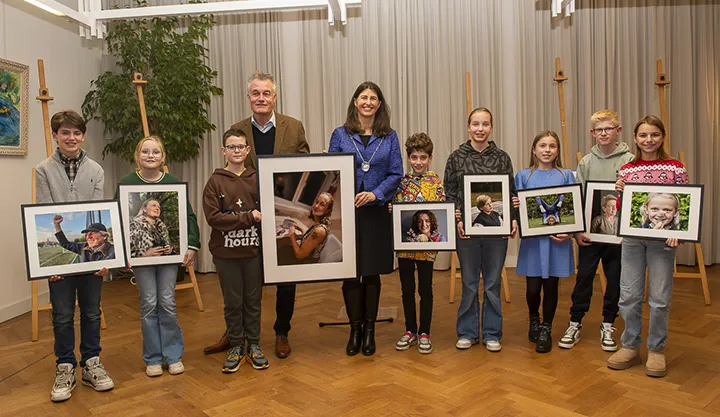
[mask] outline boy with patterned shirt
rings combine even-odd
[[[396,344],[396,350],[406,350],[417,343],[419,353],[428,354],[432,352],[432,345],[429,337],[433,303],[432,285],[433,265],[438,252],[398,252],[399,273],[401,282],[403,307],[405,318],[406,332]],[[444,188],[442,182],[436,173],[427,170],[432,159],[433,143],[429,136],[424,133],[418,133],[407,138],[405,146],[412,173],[408,173],[402,178],[394,198],[394,202],[420,202],[441,201],[445,200]],[[418,330],[415,301],[415,271],[416,267],[418,272],[418,290],[420,297],[420,325]]]

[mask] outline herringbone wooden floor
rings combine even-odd
[[[456,304],[448,304],[448,272],[435,271],[435,303],[432,333],[435,352],[422,356],[415,350],[396,352],[393,345],[404,329],[397,272],[383,278],[382,307],[397,307],[399,321],[377,325],[378,352],[373,357],[346,357],[344,351],[348,328],[318,327],[317,322],[335,320],[342,305],[339,283],[300,285],[290,339],[294,353],[284,361],[273,356],[274,287],[267,287],[264,298],[261,344],[270,360],[271,368],[259,372],[244,364],[236,375],[220,373],[224,355],[205,356],[201,350],[223,332],[222,300],[216,275],[199,276],[206,309],[202,314],[196,310],[191,290],[177,294],[180,319],[185,338],[184,375],[146,378],[141,357],[141,339],[136,290],[126,280],[106,284],[102,298],[109,329],[102,332],[103,362],[116,384],[115,390],[101,394],[79,384],[68,402],[53,405],[48,397],[54,376],[53,338],[49,313],[40,314],[41,341],[30,343],[30,316],[26,315],[0,325],[0,416],[259,416],[486,416],[720,416],[720,267],[709,268],[714,306],[704,306],[699,281],[676,280],[671,317],[668,356],[669,375],[662,379],[648,378],[640,365],[624,372],[606,368],[607,354],[600,349],[598,340],[601,306],[600,286],[597,282],[591,313],[585,318],[583,340],[571,351],[555,347],[548,355],[537,354],[526,338],[527,327],[523,280],[509,270],[512,303],[504,304],[503,350],[499,353],[488,353],[481,345],[464,352],[454,349]],[[561,299],[553,333],[554,343],[562,335],[568,316],[573,279],[561,282]],[[616,327],[624,327],[620,318]]]

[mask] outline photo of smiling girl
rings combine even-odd
[[[642,220],[641,228],[650,229],[679,230],[680,226],[680,203],[678,198],[675,194],[667,193],[650,193],[645,200],[640,209]]]

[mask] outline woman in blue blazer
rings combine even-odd
[[[345,124],[335,129],[331,135],[329,152],[348,152],[356,154],[356,194],[355,198],[357,238],[358,279],[344,281],[342,289],[351,329],[346,351],[349,356],[357,355],[361,348],[364,355],[373,355],[376,349],[374,334],[381,288],[380,274],[390,274],[394,268],[394,257],[392,237],[392,219],[387,206],[394,194],[403,175],[403,166],[399,142],[396,132],[390,126],[390,111],[380,88],[374,82],[366,81],[357,87],[349,104]]]

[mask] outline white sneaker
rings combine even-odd
[[[564,335],[558,342],[558,346],[562,348],[569,349],[573,348],[579,341],[580,339],[582,325],[579,323],[570,321]]]
[[[168,370],[171,375],[176,375],[184,373],[185,369],[183,364],[180,360],[178,362],[171,364],[168,366]]]
[[[464,350],[469,349],[472,345],[472,341],[468,339],[462,338],[461,338],[457,341],[456,346],[456,348],[459,349]]]
[[[615,341],[613,337],[613,333],[616,329],[613,327],[612,323],[602,322],[600,329],[600,336],[601,346],[604,351],[613,352],[618,351],[618,346]]]
[[[489,340],[484,342],[486,349],[491,352],[499,352],[501,349],[501,344],[496,340]]]
[[[83,369],[82,376],[82,380],[83,384],[93,387],[97,391],[107,391],[114,388],[114,383],[105,370],[98,357],[97,356],[87,360]]]
[[[417,339],[416,335],[409,331],[406,331],[400,339],[396,344],[396,350],[401,351],[408,350],[412,346],[418,343],[418,339]]]
[[[162,375],[163,374],[163,370],[162,365],[158,364],[154,364],[156,365],[147,365],[146,368],[146,372],[145,372],[148,377],[157,377]]]
[[[76,385],[75,374],[75,370],[71,363],[63,363],[56,366],[56,378],[51,393],[51,400],[54,402],[59,402],[64,401],[70,398],[72,392]]]

